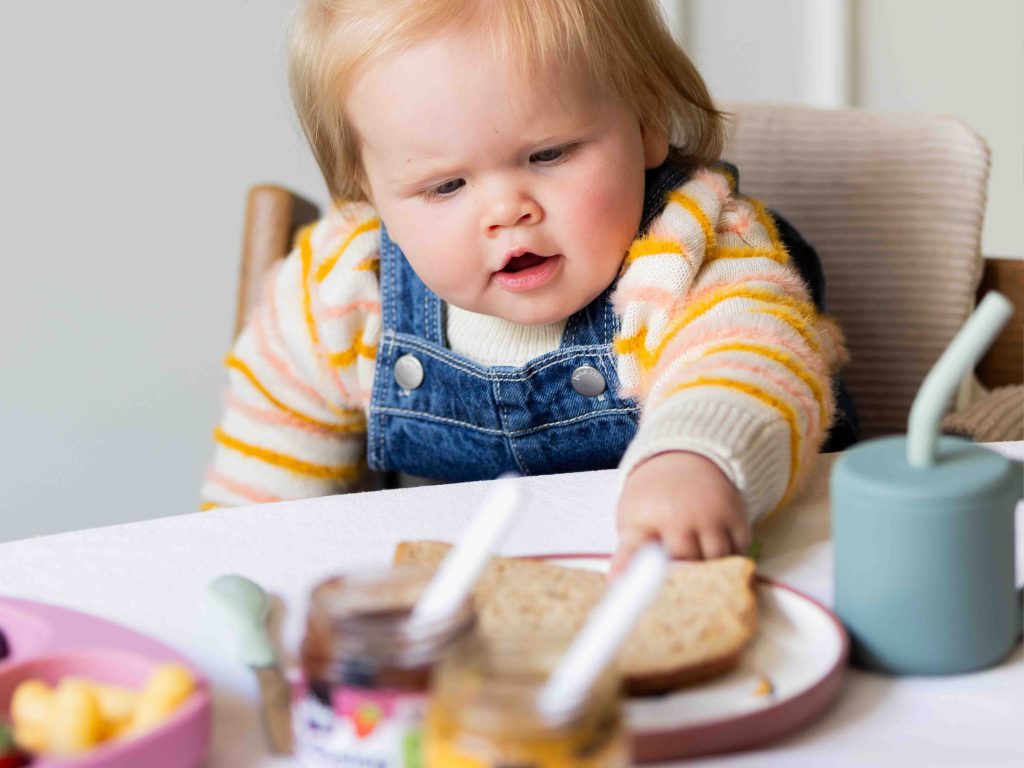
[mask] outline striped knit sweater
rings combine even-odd
[[[772,219],[759,202],[736,194],[732,180],[720,170],[704,169],[670,195],[664,210],[626,255],[613,301],[622,326],[615,342],[621,387],[642,404],[639,430],[621,463],[626,472],[648,457],[669,450],[691,450],[712,459],[741,491],[752,520],[779,507],[793,495],[810,469],[830,422],[834,402],[829,379],[845,357],[836,325],[816,311],[805,286],[790,261]],[[295,250],[267,277],[264,301],[251,316],[228,357],[229,383],[223,420],[215,432],[215,456],[202,489],[204,508],[319,496],[360,488],[365,478],[365,433],[380,325],[379,257],[380,221],[365,202],[333,207],[326,217],[300,233]],[[485,364],[518,364],[558,346],[564,322],[532,328],[449,308],[448,337],[453,350]]]

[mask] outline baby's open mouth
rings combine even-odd
[[[516,273],[538,265],[544,262],[548,257],[543,256],[533,253],[527,252],[510,260],[501,271],[507,273]]]

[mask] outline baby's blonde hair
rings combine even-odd
[[[584,66],[594,81],[618,95],[635,110],[644,129],[665,132],[680,150],[672,155],[674,162],[691,168],[718,160],[724,140],[723,113],[716,110],[701,76],[680,47],[674,42],[652,0],[299,0],[293,21],[289,47],[289,77],[296,110],[332,197],[337,201],[366,199],[358,138],[343,106],[354,79],[377,59],[409,47],[447,28],[483,29],[489,32],[496,54],[529,72],[575,63]]]

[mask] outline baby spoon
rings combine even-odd
[[[411,622],[427,624],[444,620],[455,612],[470,593],[487,564],[491,553],[503,536],[521,502],[520,485],[510,476],[503,476],[495,482],[494,490],[442,564],[413,608]]]
[[[614,581],[583,627],[577,635],[538,695],[538,709],[545,717],[554,720],[578,706],[628,637],[643,612],[660,591],[669,567],[669,561],[666,553],[659,543],[648,543],[635,553],[623,575]]]
[[[269,599],[264,590],[256,583],[242,576],[227,573],[208,583],[207,593],[228,619],[238,640],[239,659],[255,672],[260,688],[265,731],[271,751],[288,755],[292,750],[292,733],[290,719],[290,686],[282,671],[266,625],[269,612]]]

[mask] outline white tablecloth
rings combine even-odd
[[[326,574],[364,565],[385,565],[399,539],[455,539],[486,492],[486,483],[472,483],[378,492],[187,515],[0,544],[0,594],[60,604],[114,620],[167,642],[203,669],[215,687],[214,740],[208,763],[209,768],[265,768],[291,766],[293,761],[267,755],[259,725],[256,684],[252,674],[234,660],[232,643],[204,596],[206,582],[223,573],[242,573],[260,582],[276,599],[283,645],[292,652],[299,646],[309,587]],[[935,678],[893,678],[851,669],[839,701],[824,717],[784,740],[754,751],[688,762],[693,766],[1024,766],[1024,667],[1020,646],[999,666],[976,674]],[[531,502],[501,550],[507,554],[612,551],[616,473],[606,471],[525,479]],[[759,570],[831,605],[832,598],[832,550],[828,535],[828,473],[833,457],[823,457],[818,473],[797,503],[761,528],[764,550]],[[1024,458],[1024,442],[992,446],[1018,458]],[[1020,540],[1022,507],[1018,507],[1018,546]]]

